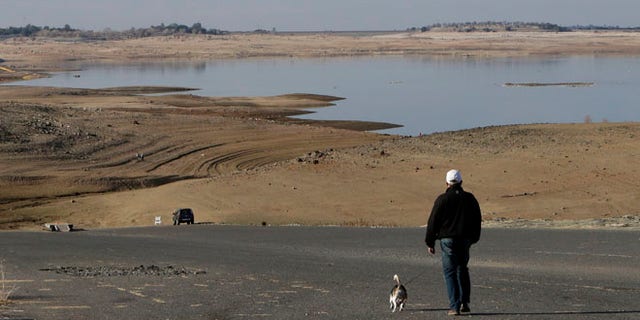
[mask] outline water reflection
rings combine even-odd
[[[392,129],[384,132],[409,135],[490,125],[551,122],[582,122],[587,116],[595,121],[638,121],[637,105],[640,100],[640,59],[619,57],[566,57],[537,59],[509,58],[489,59],[428,57],[417,56],[413,57],[374,57],[311,59],[262,59],[220,60],[204,62],[184,62],[140,63],[120,65],[83,65],[78,79],[66,73],[52,78],[29,81],[24,84],[96,88],[132,85],[158,85],[196,87],[202,89],[195,94],[215,96],[272,95],[300,92],[334,95],[347,98],[334,107],[320,109],[304,118],[380,121],[402,124],[404,128]],[[593,87],[504,87],[508,83],[531,83],[594,82]]]

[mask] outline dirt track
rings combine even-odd
[[[426,222],[426,211],[443,187],[442,176],[451,167],[462,169],[466,188],[477,194],[487,222],[515,218],[561,220],[634,216],[640,212],[637,160],[640,125],[633,123],[510,126],[483,128],[411,138],[379,135],[346,129],[376,129],[389,124],[290,120],[284,116],[299,113],[299,108],[325,105],[337,97],[290,95],[275,97],[198,97],[187,94],[152,97],[135,95],[160,88],[120,88],[104,90],[1,87],[0,94],[0,227],[36,229],[42,223],[62,219],[88,228],[112,226],[149,225],[157,214],[167,216],[176,206],[194,207],[198,221],[241,223],[371,225],[416,226]],[[278,56],[283,50],[294,56],[324,56],[366,54],[438,54],[452,57],[545,54],[638,54],[638,33],[548,34],[424,34],[379,37],[297,36],[236,36],[225,38],[189,37],[143,39],[109,43],[59,43],[48,40],[7,40],[0,43],[0,57],[19,74],[60,67],[65,59],[84,59],[91,61],[175,58],[179,50],[191,50],[192,59],[250,56]]]

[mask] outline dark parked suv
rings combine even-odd
[[[188,224],[193,224],[194,222],[194,215],[192,209],[188,208],[178,208],[180,209],[176,209],[173,213],[173,223],[174,225],[178,225],[181,223],[185,222]]]

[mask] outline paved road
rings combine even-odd
[[[202,225],[183,225],[111,230],[92,230],[69,233],[32,232],[0,232],[0,251],[9,285],[17,286],[9,305],[0,306],[0,319],[434,319],[446,319],[447,302],[439,258],[428,256],[423,246],[423,229],[320,228],[298,227],[249,227]],[[472,248],[472,317],[480,319],[640,319],[640,233],[627,231],[589,231],[485,229],[480,243]],[[388,308],[388,295],[395,272],[407,283],[409,298],[405,311],[392,315]],[[157,271],[187,270],[186,274],[148,274]],[[119,275],[142,265],[140,274]]]

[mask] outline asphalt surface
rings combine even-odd
[[[68,233],[40,232],[0,232],[0,259],[4,260],[5,287],[16,287],[8,304],[0,305],[0,319],[446,319],[447,301],[439,256],[428,256],[424,245],[422,229],[396,229],[309,227],[251,227],[204,225],[180,225],[155,227],[81,231]],[[470,266],[472,281],[472,319],[640,319],[640,232],[630,231],[485,229],[480,243],[472,248]],[[395,273],[406,283],[409,299],[403,312],[391,314],[387,295],[392,287]]]

